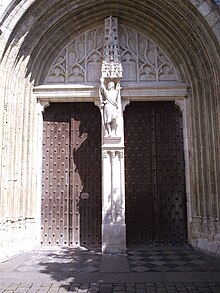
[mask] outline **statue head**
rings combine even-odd
[[[108,85],[108,90],[116,88],[115,87],[115,86],[114,82],[109,82]]]

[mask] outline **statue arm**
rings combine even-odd
[[[106,91],[107,91],[105,86],[104,83],[104,78],[102,77],[101,76],[100,81],[101,83],[100,88],[102,92],[106,95]]]
[[[120,98],[120,93],[121,87],[119,81],[116,86],[117,96],[116,101],[117,99],[117,104]]]
[[[106,101],[106,88],[104,84],[104,79],[102,76],[100,79],[101,84],[99,88],[99,93],[101,105],[103,107],[106,102],[105,99]]]

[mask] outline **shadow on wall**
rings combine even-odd
[[[100,116],[99,109],[93,105],[78,104],[76,107],[75,125],[72,130],[75,135],[72,139],[71,154],[73,158],[72,166],[69,168],[73,168],[73,172],[69,174],[74,174],[72,196],[76,196],[75,200],[78,202],[77,207],[80,218],[79,222],[80,232],[80,245],[87,248],[96,247],[100,248],[101,240],[101,215],[102,211],[101,200],[101,141],[100,119],[98,119]]]

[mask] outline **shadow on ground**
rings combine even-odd
[[[3,263],[0,263],[0,271],[4,272],[6,280],[10,275],[11,280],[22,281],[29,281],[33,283],[37,281],[57,283],[62,283],[62,287],[66,290],[73,291],[81,285],[90,283],[93,287],[98,284],[107,283],[135,282],[167,282],[168,279],[178,281],[176,276],[189,280],[189,276],[194,281],[196,275],[198,280],[202,281],[201,277],[207,276],[211,280],[218,279],[220,275],[220,259],[185,247],[173,248],[175,247],[161,248],[143,248],[137,247],[129,248],[126,255],[121,256],[109,255],[102,256],[100,251],[77,248],[42,247],[36,250],[22,254]],[[1,273],[0,279],[3,280],[3,274]]]
[[[101,253],[96,251],[89,250],[81,248],[73,248],[51,249],[40,249],[37,254],[32,254],[31,257],[30,264],[26,268],[28,270],[37,271],[44,274],[49,274],[53,280],[58,281],[56,282],[64,281],[70,277],[72,272],[77,272],[90,273],[99,272],[100,265],[101,259]],[[25,265],[21,264],[16,270],[21,271],[25,269]]]

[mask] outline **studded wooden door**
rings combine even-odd
[[[99,109],[93,103],[55,103],[50,105],[44,113],[43,132],[43,155],[42,178],[42,204],[41,213],[42,223],[41,227],[42,231],[42,238],[41,243],[45,245],[51,245],[70,246],[79,245],[88,247],[95,246],[99,246],[101,241],[101,143],[100,136],[101,132],[100,127],[101,126]]]
[[[132,102],[126,109],[124,114],[125,120],[125,157],[126,199],[126,218],[127,240],[127,244],[162,245],[182,245],[187,242],[186,213],[185,178],[184,161],[184,154],[182,128],[182,120],[181,113],[174,102]]]

